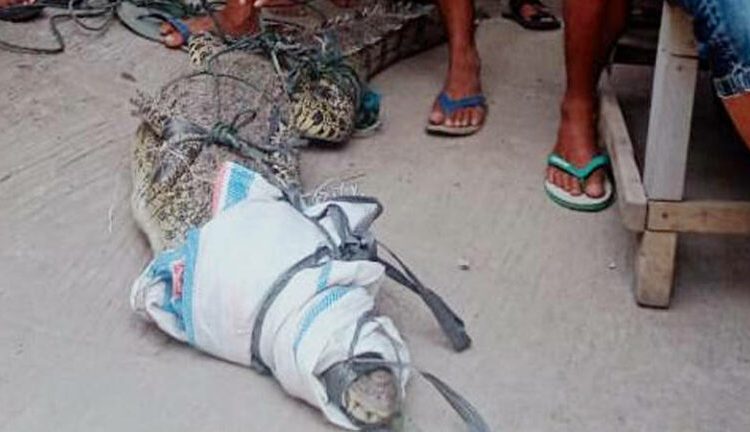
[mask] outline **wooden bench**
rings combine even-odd
[[[632,142],[608,73],[602,77],[599,125],[600,138],[604,143],[612,159],[612,166],[618,192],[618,204],[624,226],[639,235],[638,249],[635,261],[635,299],[639,305],[663,308],[669,307],[674,279],[678,233],[750,234],[750,202],[706,201],[683,200],[692,115],[699,64],[690,16],[679,8],[665,3],[660,27],[643,170],[637,165]]]

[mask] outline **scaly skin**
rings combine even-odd
[[[220,75],[230,75],[238,79],[203,74],[173,82],[154,97],[139,94],[134,103],[143,121],[137,132],[132,168],[134,186],[131,203],[136,221],[146,234],[155,253],[179,245],[190,228],[202,226],[210,217],[211,188],[220,166],[226,161],[234,161],[262,174],[270,181],[283,188],[295,187],[301,189],[298,152],[292,143],[308,138],[339,142],[346,140],[353,133],[358,97],[330,76],[306,77],[289,93],[268,58],[263,55],[237,51],[213,57],[211,70]],[[340,44],[344,60],[363,81],[401,59],[437,45],[443,40],[444,34],[434,7],[382,2],[378,6],[361,13],[318,23],[318,27],[295,34],[295,38],[304,43],[317,44],[322,34],[333,34]],[[377,425],[388,423],[398,411],[398,383],[393,373],[385,368],[362,373],[337,397],[345,413],[362,424]],[[237,138],[264,148],[265,156],[259,159],[244,155],[240,151],[205,140],[205,134],[191,133],[168,137],[168,126],[175,118],[209,132],[218,122],[227,124],[249,107],[256,107],[255,118],[242,118],[235,132]],[[191,44],[191,60],[200,71],[206,67],[206,62],[221,46],[199,37]]]
[[[390,370],[379,369],[363,374],[346,389],[344,396],[344,409],[350,416],[362,423],[370,425],[381,425],[389,423],[398,412],[398,390],[396,378]]]

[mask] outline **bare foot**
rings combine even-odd
[[[258,13],[249,1],[245,0],[230,0],[225,8],[215,13],[214,16],[223,33],[229,36],[236,37],[254,33],[259,30]],[[205,32],[215,32],[214,20],[209,16],[203,16],[186,20],[185,23],[189,30],[190,34],[197,34]],[[161,27],[161,32],[165,45],[172,48],[179,48],[187,42],[175,27],[165,22]]]
[[[456,100],[481,94],[480,61],[477,49],[472,47],[452,56],[446,81],[443,90],[450,98]],[[486,111],[484,107],[459,108],[446,117],[436,99],[429,117],[430,124],[452,127],[478,126],[484,122]]]
[[[579,100],[566,97],[562,104],[561,121],[558,133],[558,140],[554,152],[578,168],[586,166],[599,151],[597,145],[596,122],[596,104],[593,99]],[[582,190],[579,181],[572,176],[554,167],[548,167],[546,176],[548,181],[564,189],[572,195],[579,196],[583,193],[592,198],[599,198],[605,194],[604,184],[605,174],[602,168],[594,172],[585,184],[585,190]]]

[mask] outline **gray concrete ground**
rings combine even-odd
[[[541,186],[544,158],[554,140],[563,75],[560,33],[532,34],[503,21],[490,19],[479,31],[491,115],[483,133],[461,141],[426,137],[422,130],[429,105],[441,83],[446,54],[442,47],[393,67],[374,81],[384,95],[385,127],[380,135],[333,150],[310,151],[304,158],[304,175],[309,185],[331,177],[363,173],[362,190],[381,199],[386,209],[376,231],[463,315],[476,344],[468,353],[453,354],[420,302],[393,284],[387,284],[380,309],[395,319],[409,343],[416,364],[444,378],[476,404],[496,431],[744,431],[750,429],[750,290],[750,242],[726,238],[688,238],[681,243],[678,287],[671,311],[641,310],[633,304],[630,291],[633,237],[621,227],[615,210],[588,216],[565,211],[547,201]],[[128,287],[150,257],[146,244],[134,225],[127,206],[129,149],[137,122],[129,113],[128,99],[138,87],[154,88],[185,62],[184,58],[115,28],[100,38],[70,30],[70,52],[53,58],[0,53],[0,407],[0,431],[333,431],[316,412],[286,397],[270,379],[194,352],[138,320],[128,309]],[[714,129],[711,110],[698,116],[700,135],[708,140],[697,172],[717,174],[717,180],[691,179],[695,193],[729,193],[747,167],[745,151]],[[461,424],[425,382],[414,381],[408,396],[411,430],[461,431]],[[624,97],[636,114],[647,93],[647,72],[623,71]],[[0,24],[0,37],[43,38],[47,30],[41,23],[21,28]],[[458,259],[470,260],[470,271],[459,270]]]

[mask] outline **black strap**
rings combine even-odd
[[[468,401],[444,382],[435,376],[427,372],[420,371],[421,375],[431,383],[460,416],[464,421],[468,428],[469,432],[490,432],[490,429],[476,408]]]
[[[285,289],[289,282],[296,274],[305,269],[322,265],[323,260],[328,257],[330,251],[325,247],[320,247],[314,253],[303,258],[286,271],[274,282],[262,301],[261,306],[256,316],[253,327],[251,338],[251,368],[264,375],[271,375],[272,372],[262,359],[260,351],[260,342],[262,334],[262,329],[267,313],[280,293]]]
[[[378,246],[387,251],[390,256],[395,260],[402,270],[380,257],[374,258],[379,262],[385,266],[387,276],[404,286],[416,294],[424,301],[435,317],[446,336],[448,337],[454,350],[458,352],[461,352],[469,348],[471,344],[471,339],[466,331],[464,322],[445,302],[439,295],[424,285],[396,255],[382,243],[378,242]]]

